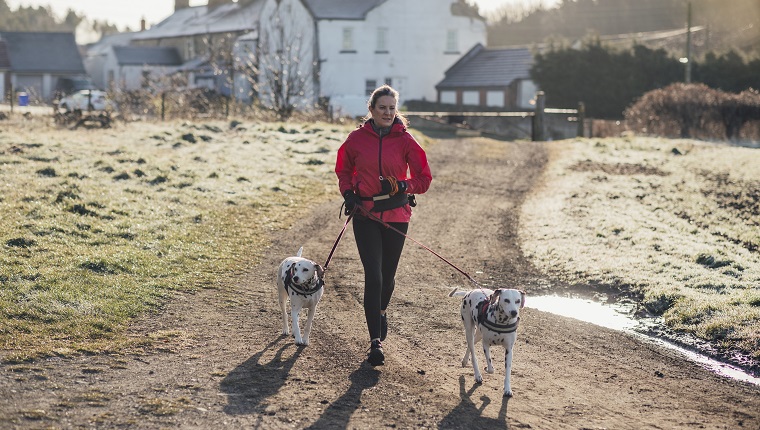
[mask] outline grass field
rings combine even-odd
[[[0,346],[5,360],[20,360],[43,354],[65,355],[75,351],[107,351],[146,341],[125,336],[125,327],[134,318],[159,308],[173,292],[218,286],[218,279],[261,255],[268,232],[284,227],[281,221],[321,200],[335,197],[334,154],[350,128],[326,124],[233,124],[227,122],[117,125],[114,129],[73,131],[52,127],[43,119],[0,121]]]
[[[644,138],[570,140],[551,143],[551,159],[542,185],[523,207],[521,234],[526,254],[542,269],[576,283],[595,283],[632,290],[643,296],[643,305],[649,313],[662,316],[669,327],[760,358],[760,150],[693,141]]]
[[[105,130],[70,130],[55,128],[41,119],[0,121],[0,353],[3,360],[20,360],[41,355],[119,350],[151,339],[126,336],[126,327],[136,317],[157,310],[174,292],[219,287],[221,279],[261,256],[270,232],[287,227],[283,221],[325,199],[335,199],[334,153],[353,125],[312,124],[196,123],[132,123]],[[521,233],[525,253],[542,269],[576,283],[599,283],[636,291],[649,312],[663,315],[668,326],[760,357],[760,170],[758,150],[690,141],[640,138],[550,141],[551,158],[543,182],[523,206]]]

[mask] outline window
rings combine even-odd
[[[445,53],[459,53],[458,40],[458,34],[457,30],[448,30],[447,32]]]
[[[456,104],[457,102],[456,91],[441,91],[440,96],[440,102],[446,104]]]
[[[504,91],[490,90],[492,91],[487,91],[486,98],[486,102],[487,106],[492,107],[505,107],[505,96]]]
[[[376,80],[366,80],[365,83],[365,92],[367,96],[371,96],[372,92],[377,88],[377,84]]]
[[[463,91],[462,94],[462,104],[465,105],[479,105],[479,91]]]
[[[353,33],[353,27],[344,27],[343,29],[342,52],[355,52],[354,46]]]
[[[149,87],[150,86],[150,82],[151,72],[148,70],[143,70],[141,76],[141,87],[145,89]]]
[[[387,36],[388,32],[388,28],[380,27],[377,32],[377,36],[376,53],[388,53]]]

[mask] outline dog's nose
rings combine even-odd
[[[512,317],[516,317],[518,314],[519,313],[515,310],[511,310],[513,311],[510,311],[510,313]]]
[[[299,278],[298,276],[294,276],[293,279],[293,281],[297,283],[299,282]]]

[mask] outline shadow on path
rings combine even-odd
[[[228,395],[228,405],[224,407],[224,412],[231,415],[260,414],[266,414],[267,399],[278,392],[285,383],[293,366],[302,352],[301,346],[290,356],[283,359],[284,352],[294,345],[290,342],[281,342],[290,338],[283,335],[270,343],[257,353],[229,373],[222,381],[220,385],[221,391]],[[266,352],[275,348],[278,343],[283,343],[268,362],[262,362],[262,358]]]
[[[491,418],[482,416],[483,410],[490,404],[491,400],[486,396],[481,396],[482,405],[479,409],[471,399],[474,392],[479,385],[475,383],[469,390],[465,390],[465,375],[459,377],[460,391],[460,397],[461,401],[439,424],[439,429],[468,429],[472,428],[497,429],[508,429],[507,412],[508,398],[502,397],[502,404],[497,418]]]
[[[352,414],[361,406],[361,395],[364,390],[375,386],[378,382],[380,372],[366,365],[362,365],[351,374],[349,378],[351,385],[343,395],[327,407],[318,420],[313,424],[307,428],[312,430],[325,429],[346,429]]]

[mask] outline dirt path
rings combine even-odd
[[[508,401],[501,397],[504,367],[497,359],[496,374],[485,374],[483,385],[475,385],[471,369],[459,365],[465,346],[457,300],[446,297],[452,287],[470,287],[462,276],[413,243],[407,243],[398,274],[396,292],[389,311],[390,331],[385,345],[386,366],[374,369],[363,363],[368,342],[362,308],[362,274],[350,230],[329,269],[326,293],[319,307],[311,346],[298,349],[290,338],[282,337],[273,279],[275,265],[304,245],[306,256],[322,262],[340,228],[337,201],[315,208],[288,231],[279,233],[259,264],[229,278],[227,287],[179,296],[156,318],[148,319],[134,328],[136,336],[150,333],[161,340],[151,350],[138,354],[57,359],[0,367],[0,428],[315,428],[374,428],[693,429],[760,429],[760,388],[724,379],[680,358],[674,353],[627,335],[528,308],[524,309],[515,352],[512,386],[516,396]],[[447,140],[428,148],[434,179],[432,190],[421,198],[409,233],[457,264],[481,282],[492,285],[521,287],[530,295],[540,293],[552,283],[526,263],[516,242],[517,208],[540,173],[547,156],[542,144]]]

